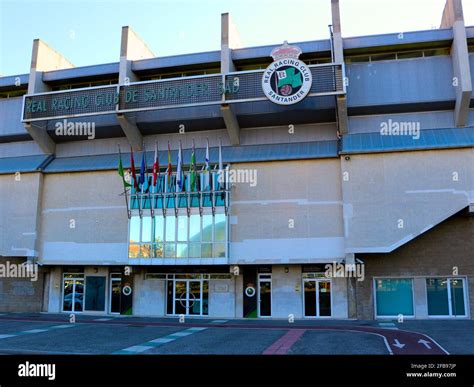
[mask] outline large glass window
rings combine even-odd
[[[429,316],[460,317],[466,317],[465,287],[463,278],[426,278],[426,285],[427,291],[428,313]]]
[[[86,291],[85,310],[94,311],[105,311],[105,292],[106,276],[86,276]]]
[[[412,280],[410,279],[396,278],[398,279],[375,279],[376,314],[378,317],[389,316],[397,316],[402,313],[405,316],[414,316],[413,301],[413,297]]]
[[[165,217],[161,215],[139,217],[134,215],[130,220],[129,258],[225,258],[227,254],[227,236],[228,218],[224,213],[208,214],[192,213],[188,215],[185,211],[177,216],[170,214]]]

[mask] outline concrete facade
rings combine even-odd
[[[53,127],[62,119],[24,118],[22,97],[7,95],[15,88],[14,77],[0,77],[0,126],[0,263],[39,263],[40,280],[0,278],[0,312],[15,310],[76,313],[64,305],[76,301],[81,313],[117,313],[150,316],[180,315],[184,295],[188,311],[196,307],[195,296],[199,293],[200,315],[215,318],[267,317],[283,319],[293,318],[375,319],[375,279],[410,278],[415,318],[429,318],[426,278],[459,278],[463,281],[469,318],[473,318],[474,184],[474,113],[472,95],[474,27],[465,27],[460,0],[448,0],[439,30],[422,31],[364,37],[343,38],[338,0],[332,0],[332,39],[298,43],[302,61],[312,66],[340,65],[344,91],[329,95],[311,95],[294,105],[282,106],[255,97],[235,103],[224,93],[217,102],[162,106],[121,113],[119,108],[106,114],[89,113],[66,116],[72,122],[94,123],[96,138],[58,136]],[[67,85],[74,91],[78,82],[107,81],[119,90],[131,81],[152,87],[159,82],[190,82],[219,74],[224,82],[231,72],[238,80],[258,74],[249,84],[260,92],[260,71],[270,64],[270,53],[281,44],[263,47],[242,48],[229,14],[221,15],[221,51],[156,59],[145,44],[129,26],[122,27],[119,62],[77,68],[41,40],[34,40],[30,74],[20,75],[25,100]],[[191,150],[195,145],[198,171],[204,167],[206,144],[210,144],[210,170],[220,168],[220,149],[227,174],[240,173],[254,181],[228,181],[228,203],[207,207],[155,209],[155,226],[146,226],[152,211],[133,208],[128,212],[123,183],[117,172],[120,148],[125,170],[130,167],[129,150],[134,149],[137,172],[145,149],[149,174],[156,143],[162,176],[166,175],[168,145],[172,148],[172,170],[176,172],[178,147],[182,145],[185,173],[190,169]],[[365,278],[325,277],[327,264],[364,267]],[[186,238],[164,235],[173,228],[179,235],[179,225],[166,225],[166,217],[185,217]],[[405,126],[413,124],[418,133],[383,134],[381,127],[394,124]],[[217,231],[215,214],[225,214],[224,226]],[[96,294],[97,309],[85,308],[91,294]],[[192,216],[199,219],[193,230],[188,225]],[[204,216],[214,219],[205,226]],[[18,299],[29,296],[19,307]]]

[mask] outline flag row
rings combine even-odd
[[[176,172],[173,171],[173,167],[170,143],[168,141],[168,148],[167,167],[164,173],[160,171],[158,148],[157,143],[155,143],[155,150],[151,173],[149,173],[146,155],[145,146],[142,153],[140,169],[136,170],[134,153],[132,148],[130,154],[130,170],[124,171],[121,152],[119,147],[119,156],[118,173],[121,177],[123,182],[124,191],[134,194],[139,194],[181,192],[200,192],[219,191],[225,189],[224,178],[224,169],[222,159],[222,146],[219,144],[219,160],[218,165],[214,166],[214,172],[217,172],[217,181],[211,177],[211,168],[209,160],[209,142],[207,142],[205,157],[202,167],[198,170],[196,158],[194,139],[189,166],[186,169],[183,164],[183,156],[181,141],[178,150],[176,164]]]

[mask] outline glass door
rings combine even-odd
[[[112,273],[110,279],[110,285],[109,283],[110,292],[109,297],[110,303],[109,305],[110,313],[115,314],[120,314],[121,310],[121,290],[122,286],[121,279],[121,273]]]
[[[168,313],[176,315],[186,315],[195,316],[208,315],[208,295],[209,283],[207,279],[199,278],[192,279],[180,279],[168,280],[168,286],[170,294],[172,285],[172,301],[170,296],[167,301],[172,303],[174,309],[168,308]]]
[[[176,280],[174,283],[174,314],[182,314],[187,315],[188,298],[187,295],[187,280]]]
[[[331,280],[304,279],[303,283],[304,285],[304,317],[330,317],[332,312],[331,291]]]
[[[464,278],[427,278],[426,281],[427,291],[428,313],[429,316],[438,317],[467,317],[467,312]]]
[[[258,299],[258,317],[267,317],[271,316],[272,300],[271,291],[272,289],[271,274],[259,274]]]
[[[84,302],[84,278],[83,274],[66,274],[66,272],[63,276],[63,311],[79,312],[83,312]]]
[[[187,284],[188,288],[187,289],[188,295],[187,300],[188,304],[187,309],[188,307],[188,314],[193,315],[202,315],[201,308],[201,281],[194,281],[190,280]]]

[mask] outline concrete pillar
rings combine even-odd
[[[339,4],[339,0],[331,0],[332,25],[333,29],[333,39],[334,61],[337,63],[344,63],[343,50],[343,41],[341,31],[340,13]],[[348,127],[347,104],[346,95],[336,96],[336,105],[338,120],[338,125],[340,134],[343,135],[348,133]]]
[[[132,64],[134,60],[152,58],[155,56],[152,52],[139,36],[128,26],[122,27],[119,71],[119,86],[127,85],[132,82],[136,82],[140,80],[138,76],[132,71]],[[123,131],[132,147],[135,151],[142,150],[143,140],[142,134],[139,130],[133,117],[127,114],[117,114],[118,121]]]
[[[356,287],[356,277],[347,277],[347,305],[348,309],[347,311],[348,317],[353,319],[357,318],[357,310]],[[351,253],[346,255],[345,260],[346,265],[355,265],[355,254]]]
[[[466,32],[463,15],[462,4],[461,0],[447,0],[445,6],[442,17],[440,28],[452,28],[453,32],[453,40],[451,48],[451,55],[453,67],[453,83],[456,93],[456,101],[454,114],[455,124],[458,128],[466,125],[469,112],[469,106],[472,93],[472,81],[470,71],[469,55],[468,50]]]
[[[237,29],[233,23],[228,13],[223,13],[221,16],[221,74],[224,76],[230,72],[236,71],[232,58],[232,48],[238,48],[241,44]],[[237,118],[230,105],[226,104],[221,104],[221,113],[228,131],[230,141],[232,145],[240,145],[240,127]]]
[[[65,69],[74,67],[74,65],[58,52],[54,50],[45,43],[39,39],[35,39],[33,42],[32,54],[29,79],[28,84],[28,94],[32,94],[51,91],[51,87],[43,81],[43,72],[50,71],[61,69]],[[46,122],[37,122],[33,123],[25,122],[24,125],[29,134],[45,154],[55,154],[55,144],[51,137],[47,134],[46,127]]]

